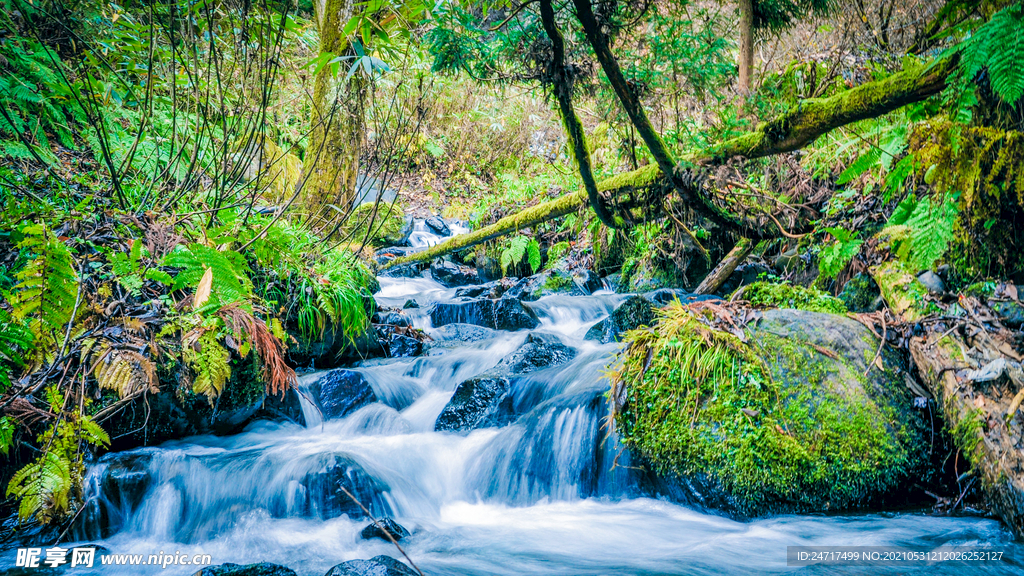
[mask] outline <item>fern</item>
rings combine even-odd
[[[195,288],[199,283],[207,268],[212,270],[213,279],[212,290],[208,306],[214,310],[229,304],[236,303],[251,307],[252,289],[248,265],[240,254],[231,250],[220,251],[201,244],[191,244],[187,246],[180,245],[164,258],[163,265],[181,269],[173,279],[172,290],[179,290],[186,287]]]
[[[819,270],[822,275],[828,278],[836,278],[839,274],[859,252],[864,240],[857,239],[858,232],[853,232],[840,228],[825,228],[824,230],[835,238],[836,242],[822,249],[819,255]]]
[[[12,382],[12,370],[24,368],[26,362],[24,357],[31,348],[33,340],[33,334],[23,325],[14,319],[7,310],[0,308],[0,394],[4,393],[10,386]]]
[[[13,443],[15,426],[15,422],[10,418],[6,416],[0,418],[0,451],[5,455],[9,455],[9,450]]]
[[[142,272],[140,265],[143,243],[140,239],[134,239],[128,253],[115,253],[110,256],[110,260],[112,271],[120,284],[134,296],[140,296],[143,283]]]
[[[532,239],[526,236],[521,235],[512,239],[509,243],[508,247],[502,251],[500,258],[500,263],[502,268],[503,274],[507,275],[509,267],[517,265],[526,259],[531,269],[531,272],[535,272],[540,268],[541,260],[539,245],[536,239]]]
[[[958,209],[955,203],[947,199],[936,203],[927,197],[918,201],[914,196],[910,196],[899,204],[883,230],[889,238],[893,252],[897,258],[917,270],[929,269],[944,256],[954,236],[953,228],[958,216]]]
[[[101,389],[109,389],[115,391],[122,398],[128,397],[145,390],[158,391],[158,381],[155,364],[148,358],[133,350],[115,349],[105,346],[100,350],[93,372]]]
[[[26,236],[18,246],[36,255],[14,276],[18,283],[12,290],[10,298],[14,319],[26,321],[40,349],[57,341],[71,319],[77,298],[78,280],[70,250],[43,225],[28,225],[21,229]]]
[[[183,340],[183,358],[194,374],[192,385],[193,392],[206,395],[211,401],[219,396],[231,375],[230,354],[218,341],[215,331],[204,331],[199,335],[195,337],[186,336]]]

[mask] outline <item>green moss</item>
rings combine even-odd
[[[405,216],[402,207],[396,203],[394,206],[383,202],[377,206],[374,216],[374,203],[364,203],[354,209],[345,224],[345,233],[350,236],[349,241],[353,243],[361,243],[365,237],[369,244],[377,246],[401,241],[405,224]],[[370,235],[366,236],[369,228]]]
[[[956,424],[950,432],[954,443],[969,461],[973,464],[976,451],[981,441],[981,431],[983,427],[983,417],[984,413],[979,409],[967,411]]]
[[[816,289],[787,284],[780,284],[765,282],[755,282],[741,289],[743,298],[755,306],[760,306],[798,309],[816,312],[839,314],[845,314],[847,310],[846,305],[840,300]]]
[[[659,168],[656,164],[651,164],[633,171],[617,175],[597,183],[597,187],[599,191],[619,190],[625,188],[643,188],[657,183],[661,176],[661,172]]]
[[[616,390],[626,390],[626,403],[614,414],[621,440],[661,473],[703,478],[722,488],[744,513],[754,515],[772,511],[837,510],[863,506],[898,486],[918,464],[918,450],[911,450],[922,438],[904,421],[909,420],[884,403],[873,401],[875,394],[900,391],[878,389],[842,358],[837,360],[803,341],[759,333],[750,345],[742,343],[736,336],[704,327],[679,306],[669,306],[655,330],[639,330],[628,333],[621,363],[613,374]],[[835,386],[837,378],[856,379],[859,385]]]
[[[547,277],[540,290],[560,291],[573,285],[573,281],[571,277],[558,271],[555,271]]]
[[[547,252],[547,266],[551,267],[555,264],[568,253],[571,247],[569,242],[563,241],[550,246]]]

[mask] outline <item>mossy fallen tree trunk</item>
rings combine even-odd
[[[797,150],[832,130],[863,119],[880,116],[938,93],[942,90],[953,62],[947,61],[927,69],[902,72],[885,79],[868,83],[828,98],[804,100],[796,109],[769,122],[761,123],[755,130],[685,158],[685,164],[698,166],[719,163],[736,156],[755,158]],[[425,262],[576,211],[590,204],[586,193],[573,192],[554,200],[531,207],[472,233],[458,236],[416,254],[396,259],[386,264],[384,268],[417,262]],[[643,210],[647,218],[654,218],[660,210],[661,199],[676,187],[657,165],[648,165],[637,170],[612,177],[597,184],[598,191],[609,200],[608,204],[618,211]],[[776,231],[765,228],[750,238],[758,239],[771,237]],[[673,177],[677,180],[690,169],[679,167]],[[623,220],[634,221],[636,215],[628,214]],[[681,178],[690,181],[700,179]]]
[[[711,294],[718,290],[755,247],[755,243],[751,240],[746,238],[741,238],[715,268],[704,279],[694,291],[697,294]]]
[[[1012,389],[996,380],[982,383],[963,379],[957,375],[959,370],[971,368],[964,353],[973,347],[982,349],[982,357],[998,358],[1002,355],[988,335],[973,342],[967,342],[955,331],[927,331],[921,336],[913,336],[908,343],[910,354],[920,374],[920,378],[941,408],[945,423],[963,457],[968,460],[972,475],[978,478],[989,504],[1018,538],[1024,538],[1024,455],[1015,445],[1022,432]],[[918,296],[928,292],[918,280],[895,264],[887,263],[871,270],[884,298],[892,310],[908,322],[922,318],[927,310]],[[963,464],[959,471],[965,472],[969,464]]]

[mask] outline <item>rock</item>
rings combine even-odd
[[[1002,323],[1008,327],[1019,330],[1024,326],[1024,305],[1016,301],[992,301],[989,303],[992,310]]]
[[[424,223],[426,227],[434,233],[440,236],[450,236],[451,232],[449,227],[445,221],[441,218],[436,216],[431,217],[426,219]]]
[[[352,519],[361,519],[367,517],[361,507],[346,494],[345,489],[349,492],[376,517],[387,516],[393,514],[383,495],[390,487],[374,478],[358,463],[346,454],[338,454],[322,455],[319,469],[306,475],[299,483],[305,488],[306,508],[305,515],[323,519],[330,519],[345,515]]]
[[[935,294],[941,294],[945,292],[945,285],[941,278],[936,274],[930,270],[924,272],[918,276],[918,280],[927,288],[930,293]]]
[[[243,565],[228,563],[217,566],[209,566],[195,573],[193,576],[297,576],[294,571],[286,567],[274,564],[264,562],[255,564]]]
[[[326,373],[310,387],[310,391],[320,406],[325,419],[341,418],[366,405],[377,401],[377,397],[369,383],[361,373],[345,369],[336,369]]]
[[[422,342],[409,336],[395,333],[391,335],[388,341],[388,349],[391,357],[415,357],[421,355],[424,347]]]
[[[403,309],[416,309],[420,308],[420,306],[417,301],[413,299],[408,299],[403,306]]]
[[[386,352],[381,342],[381,336],[371,323],[364,332],[351,338],[332,325],[327,327],[322,334],[307,335],[295,332],[289,332],[296,341],[289,345],[287,356],[290,364],[296,366],[310,366],[311,364],[320,369],[325,369],[372,358],[384,357]]]
[[[643,296],[659,307],[665,306],[677,299],[686,304],[688,298],[691,294],[682,289],[662,288],[645,293]]]
[[[460,298],[467,297],[471,298],[486,297],[493,299],[500,298],[504,293],[506,289],[506,285],[502,281],[498,280],[479,285],[465,286],[457,288],[455,292],[455,297]]]
[[[617,340],[622,333],[632,330],[644,325],[651,325],[656,318],[655,307],[650,300],[640,296],[633,296],[628,298],[613,311],[608,317],[592,326],[585,335],[585,340],[594,340],[604,343],[609,343]]]
[[[333,567],[325,576],[418,576],[418,573],[398,560],[388,556],[380,555],[367,560],[352,560]]]
[[[506,377],[483,375],[466,380],[459,384],[452,397],[435,422],[435,431],[456,431],[471,430],[489,423],[505,423],[511,415],[510,402],[506,402],[510,384]]]
[[[412,263],[385,269],[379,272],[380,276],[397,278],[402,277],[409,278],[418,277],[422,271],[425,265],[418,263]],[[375,259],[379,265],[383,265],[397,258],[409,255],[421,250],[421,248],[390,246],[376,252]]]
[[[450,301],[437,303],[430,308],[430,317],[435,327],[453,323],[467,323],[499,330],[533,329],[541,324],[535,313],[516,299],[504,297],[496,300],[484,298],[470,299],[457,299]]]
[[[442,260],[443,261],[436,261],[430,265],[431,274],[435,281],[449,288],[477,284],[480,280],[476,269],[467,266],[463,266]]]
[[[135,509],[141,502],[151,482],[151,476],[148,468],[152,460],[151,454],[142,453],[115,453],[103,458],[110,461],[101,478],[100,485],[105,498],[120,509],[130,511]]]
[[[505,291],[503,295],[525,301],[533,301],[545,296],[553,294],[565,294],[577,296],[589,295],[603,288],[603,284],[598,276],[591,271],[585,270],[570,272],[557,268],[552,270],[548,270],[519,280]]]
[[[382,310],[375,314],[372,320],[374,324],[382,324],[391,326],[406,327],[410,327],[412,324],[408,316],[400,312]]]
[[[516,375],[529,373],[541,369],[566,363],[576,356],[576,350],[566,345],[556,336],[548,334],[530,333],[523,344],[512,353],[502,359],[497,366],[497,370]]]
[[[774,264],[776,271],[781,272],[787,272],[793,268],[802,264],[801,256],[797,248],[793,248],[783,253],[775,259]]]
[[[372,522],[363,529],[360,534],[363,539],[367,539],[378,538],[389,541],[386,534],[390,534],[394,540],[399,541],[408,536],[409,532],[402,526],[390,518],[383,518],[377,520],[376,524]]]
[[[610,274],[603,279],[604,286],[609,290],[613,292],[619,292],[619,287],[621,283],[621,273],[614,273]]]
[[[298,391],[291,387],[281,395],[272,394],[265,397],[262,406],[253,417],[257,420],[267,420],[275,422],[291,422],[305,427],[305,419],[302,410]]]
[[[442,326],[432,333],[435,340],[446,341],[472,342],[495,337],[496,331],[485,327],[469,324],[457,323],[453,323]]]
[[[741,287],[761,280],[768,277],[773,273],[772,269],[760,263],[754,262],[752,263],[740,264],[726,280],[716,293],[723,295],[731,294],[737,289]]]
[[[861,273],[853,277],[846,283],[838,297],[845,305],[850,312],[861,313],[872,312],[880,308],[883,302],[879,288],[869,274]]]

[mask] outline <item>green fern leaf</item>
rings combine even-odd
[[[18,246],[36,255],[15,277],[18,283],[12,290],[10,300],[15,320],[28,320],[28,325],[36,340],[42,344],[56,342],[70,320],[77,300],[78,280],[70,250],[43,225],[30,225],[22,228],[25,238]]]

